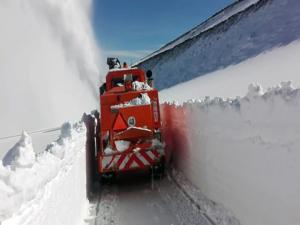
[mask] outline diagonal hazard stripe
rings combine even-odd
[[[137,164],[141,167],[145,167],[146,166],[135,154],[134,156],[135,158],[134,159]]]
[[[152,151],[146,151],[146,153],[154,162],[156,158],[156,157],[153,153]]]
[[[142,153],[141,151],[142,156],[151,164],[155,163],[154,162],[154,160],[150,157],[149,156],[147,153],[148,152],[143,151]]]
[[[111,163],[113,159],[113,157],[111,156],[106,156],[104,157],[103,157],[101,161],[103,169],[104,168],[108,168],[108,167]]]
[[[154,157],[159,158],[160,156],[158,152],[156,151],[158,150],[154,150],[150,151],[156,156]]]
[[[117,167],[120,168],[121,164],[123,163],[127,155],[128,154],[122,154],[117,163]],[[125,165],[124,164],[124,166],[125,166]]]
[[[113,167],[117,166],[117,163],[119,159],[121,156],[122,155],[115,155],[115,157],[113,161],[113,165],[111,166],[115,166]]]
[[[130,167],[130,166],[132,163],[134,159],[133,155],[134,157],[133,153],[131,157],[130,155],[130,158],[127,163],[126,162],[125,169],[131,168]]]
[[[146,159],[145,158],[141,153],[137,153],[136,155],[139,159],[140,160],[141,160],[144,165],[148,165],[151,163]]]
[[[107,168],[111,167],[111,165],[115,158],[115,155],[113,155],[110,162],[108,162],[110,163],[106,165],[106,169]]]
[[[130,159],[127,163],[125,167],[125,169],[129,169],[130,168],[132,163],[135,162],[139,165],[138,166],[142,168],[146,166],[141,162],[143,161],[139,160],[135,154],[132,154],[131,158]]]
[[[122,161],[119,167],[120,170],[124,169],[127,163],[130,158],[130,156],[129,156],[125,154],[124,153],[125,157]]]

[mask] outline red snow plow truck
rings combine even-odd
[[[165,154],[162,142],[160,113],[159,106],[158,91],[152,87],[152,72],[148,70],[146,75],[143,70],[136,68],[121,68],[116,58],[108,58],[107,62],[110,69],[106,77],[106,82],[100,88],[100,114],[96,112],[92,113],[89,118],[85,114],[85,121],[87,128],[87,151],[91,152],[90,159],[90,163],[96,162],[94,169],[102,176],[114,176],[119,173],[134,170],[144,170],[151,169],[156,174],[163,174],[165,159]]]

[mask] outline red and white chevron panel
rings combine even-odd
[[[156,150],[150,150],[146,151],[140,151],[127,153],[111,155],[103,156],[102,160],[101,161],[101,171],[105,172],[106,171],[117,171],[128,170],[136,168],[144,168],[154,164],[159,161],[160,157],[161,157],[160,153]]]

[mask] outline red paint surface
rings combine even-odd
[[[185,107],[166,104],[161,104],[160,108],[161,112],[162,123],[163,135],[163,139],[166,144],[165,149],[167,162],[175,163],[177,166],[181,161],[181,160],[186,158],[188,153],[189,148],[188,137],[188,124],[187,126],[188,113]]]

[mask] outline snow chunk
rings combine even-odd
[[[248,92],[246,96],[249,98],[256,98],[254,97],[262,96],[263,95],[263,91],[262,87],[258,84],[251,83],[248,87]]]
[[[62,126],[61,129],[61,133],[57,141],[51,143],[47,145],[46,151],[49,152],[59,158],[62,159],[65,157],[65,151],[69,144],[71,140],[77,137],[77,134],[85,131],[81,124],[75,124],[72,126],[73,125],[69,122],[65,122]]]
[[[142,95],[141,93],[141,97],[136,98],[130,101],[129,104],[134,105],[150,105],[151,101],[151,100],[147,93],[143,93]]]
[[[73,137],[72,136],[72,124],[69,122],[67,122],[63,124],[61,128],[61,132],[60,139],[67,138]]]
[[[13,170],[19,167],[30,167],[34,164],[35,160],[35,154],[33,149],[31,137],[24,131],[23,132],[20,139],[18,143],[16,143],[14,147],[10,149],[3,159],[3,165],[6,166],[10,166]]]
[[[130,145],[130,142],[129,141],[119,140],[120,141],[115,141],[115,143],[116,147],[119,152],[122,152],[128,149]]]
[[[165,144],[161,142],[161,141],[157,139],[153,139],[152,142],[152,147],[158,148],[162,148],[166,145]]]
[[[47,145],[46,151],[52,154],[58,158],[61,159],[63,159],[65,155],[65,151],[64,150],[63,145],[62,145],[57,142],[53,142],[49,144],[48,143],[48,147]]]
[[[148,84],[144,82],[134,81],[132,84],[133,90],[137,91],[144,90],[152,90],[152,89]]]
[[[108,155],[111,154],[117,153],[117,151],[119,152],[123,152],[129,148],[130,144],[130,142],[129,141],[119,140],[117,141],[115,141],[116,149],[117,150],[112,149],[112,147],[111,146],[107,146],[104,150],[104,153]]]
[[[114,109],[124,108],[128,107],[144,105],[149,105],[151,104],[151,100],[147,93],[141,93],[141,96],[133,99],[128,102],[123,103],[125,104],[112,105],[111,108]]]
[[[104,149],[104,153],[108,155],[111,154],[115,153],[115,151],[109,146],[108,146]]]
[[[275,95],[273,96],[280,95],[286,100],[288,100],[292,97],[298,92],[294,90],[296,89],[292,86],[291,80],[286,82],[281,82],[277,87],[269,88],[267,94],[266,92],[266,96],[270,96]]]

